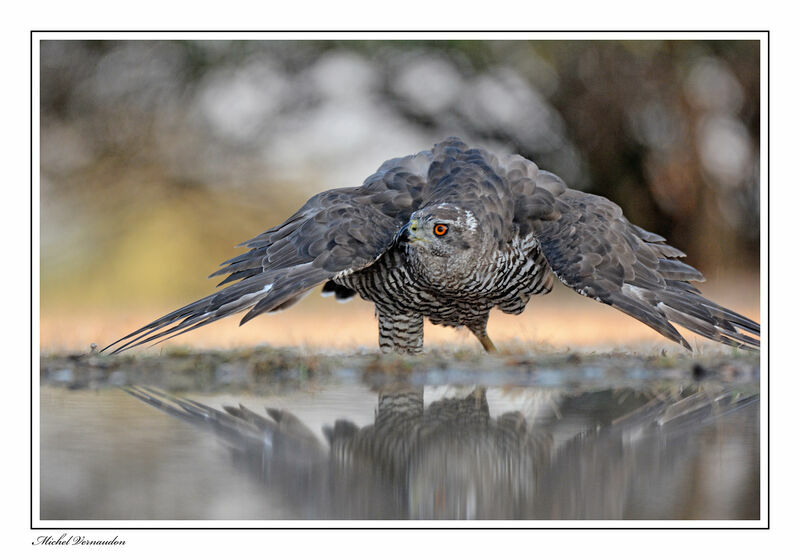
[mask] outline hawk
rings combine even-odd
[[[568,188],[563,180],[520,155],[498,155],[451,137],[426,151],[387,161],[359,187],[333,189],[314,196],[286,221],[241,244],[249,250],[225,262],[211,277],[222,276],[222,290],[165,315],[111,344],[115,353],[149,342],[159,342],[248,309],[240,325],[263,313],[287,309],[320,283],[323,293],[344,301],[356,295],[374,303],[379,325],[379,345],[382,352],[417,353],[423,348],[423,317],[435,324],[470,329],[487,352],[496,350],[486,331],[489,312],[495,307],[506,313],[520,314],[532,296],[550,293],[555,277],[578,293],[623,311],[691,351],[691,346],[672,324],[733,347],[759,348],[760,324],[704,298],[692,283],[705,281],[701,272],[677,259],[686,255],[662,238],[627,221],[619,207],[605,198]]]

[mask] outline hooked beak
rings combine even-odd
[[[398,233],[397,237],[399,241],[407,243],[418,241],[424,241],[424,239],[419,237],[416,235],[418,227],[418,220],[412,219],[401,228]]]

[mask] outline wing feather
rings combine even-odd
[[[549,265],[561,282],[582,294],[612,306],[641,321],[661,334],[691,350],[691,346],[670,323],[675,323],[712,340],[743,348],[759,348],[760,341],[742,332],[760,336],[760,327],[758,323],[705,299],[690,282],[701,282],[705,280],[699,271],[675,258],[686,256],[679,250],[666,244],[664,238],[629,223],[619,207],[605,198],[570,189],[551,174],[540,171],[527,175],[536,181],[537,188],[514,189],[518,194],[514,216],[522,234],[534,233]],[[547,188],[538,188],[540,174],[544,176]]]
[[[250,309],[242,320],[242,324],[262,313],[280,310],[290,306],[316,285],[330,280],[336,275],[359,270],[372,264],[394,243],[397,234],[425,193],[425,179],[413,172],[431,158],[424,152],[386,163],[360,187],[329,190],[314,196],[283,224],[272,228],[241,244],[249,249],[243,254],[225,261],[211,277],[227,275],[217,286],[225,286],[219,291],[163,316],[107,346],[103,351],[113,347],[115,353],[151,342],[157,343],[242,311]]]

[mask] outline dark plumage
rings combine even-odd
[[[497,156],[485,150],[470,148],[457,138],[449,138],[429,151],[387,161],[359,187],[329,190],[313,197],[287,221],[242,244],[250,250],[225,262],[212,276],[224,276],[220,291],[168,314],[111,344],[117,352],[145,343],[161,341],[247,309],[242,324],[259,314],[288,308],[319,283],[324,283],[323,292],[344,300],[356,294],[375,303],[378,319],[381,351],[419,352],[423,342],[423,316],[435,324],[469,327],[487,350],[495,349],[485,330],[490,310],[495,306],[507,313],[521,313],[531,296],[551,291],[553,274],[573,290],[623,311],[691,350],[672,322],[701,335],[732,346],[758,348],[759,340],[747,334],[760,335],[759,324],[708,300],[690,283],[705,280],[700,272],[676,259],[685,255],[661,238],[626,221],[619,207],[605,198],[569,189],[560,178],[518,155]]]

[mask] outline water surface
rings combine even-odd
[[[732,369],[730,358],[723,364],[648,368],[645,360],[616,364],[615,374],[593,362],[540,363],[522,375],[519,360],[506,359],[504,368],[459,367],[404,368],[339,369],[328,375],[301,374],[298,383],[277,384],[272,391],[174,391],[134,385],[128,391],[105,385],[92,390],[76,384],[77,368],[67,387],[62,362],[44,362],[41,392],[41,519],[198,519],[759,519],[759,406],[757,368]]]

